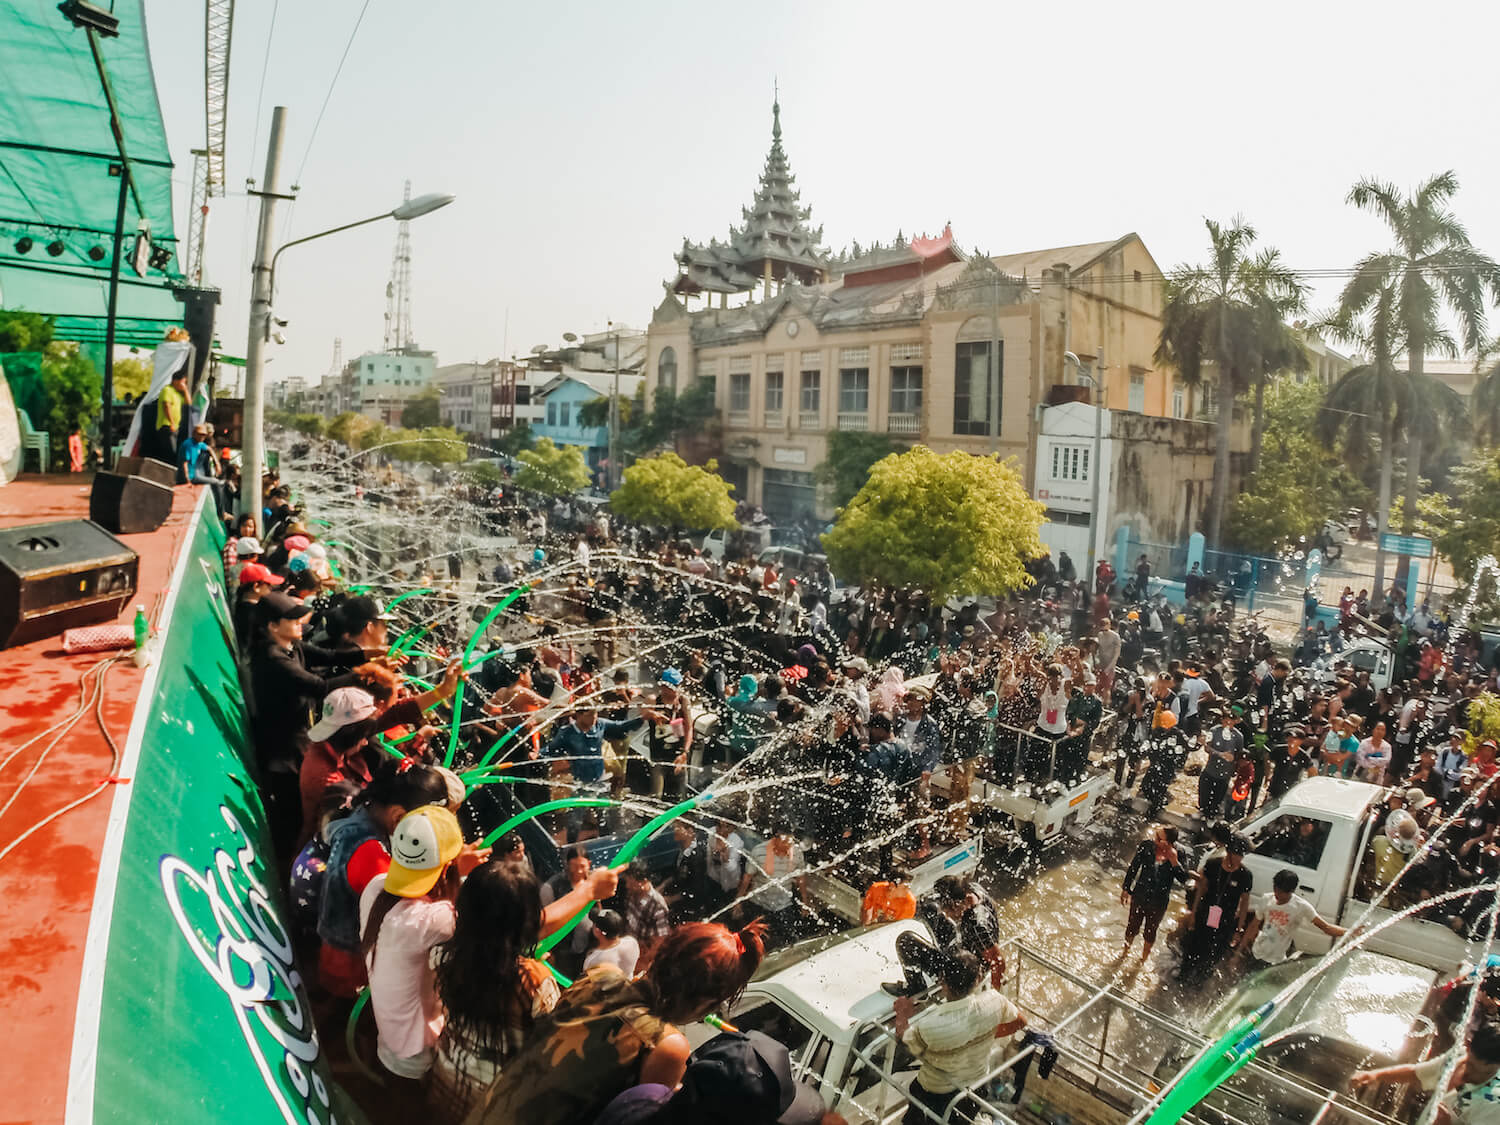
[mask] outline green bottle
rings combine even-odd
[[[133,624],[134,636],[134,648],[138,651],[144,648],[150,637],[150,628],[144,606],[137,605]]]

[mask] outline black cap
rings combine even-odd
[[[288,595],[279,593],[268,593],[263,595],[257,604],[257,616],[262,624],[269,624],[275,621],[300,619],[312,614],[312,608],[299,600]]]
[[[392,620],[392,616],[384,612],[383,608],[375,598],[368,596],[358,596],[344,600],[337,611],[346,635],[353,635],[362,631],[372,622],[379,620],[387,621]]]
[[[681,1086],[668,1104],[672,1111],[692,1107],[696,1120],[714,1120],[725,1125],[818,1125],[827,1111],[824,1101],[812,1087],[794,1081],[787,1047],[759,1031],[721,1033],[694,1052],[686,1068]]]

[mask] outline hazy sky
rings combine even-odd
[[[412,224],[415,337],[446,363],[515,353],[614,321],[645,325],[683,237],[722,236],[751,196],[769,141],[772,82],[779,77],[785,145],[804,198],[830,247],[952,225],[960,244],[998,254],[1140,233],[1163,269],[1203,256],[1203,218],[1244,214],[1295,268],[1342,267],[1385,242],[1379,222],[1342,202],[1354,179],[1373,174],[1407,188],[1434,171],[1456,168],[1462,185],[1456,206],[1478,244],[1500,257],[1500,153],[1494,138],[1493,56],[1500,10],[1493,2],[1109,3],[741,3],[520,3],[489,0],[371,0],[315,139],[310,132],[364,0],[238,0],[234,32],[227,159],[230,196],[213,203],[207,278],[224,289],[219,332],[228,351],[243,349],[253,225],[243,180],[261,174],[272,106],[289,107],[282,184],[300,183],[300,201],[278,214],[278,243],[391,208],[409,177],[415,192],[450,191],[456,203]],[[395,224],[378,224],[290,251],[281,262],[276,312],[291,322],[268,375],[321,376],[341,335],[346,358],[380,346]],[[146,0],[153,56],[177,172],[177,226],[184,227],[193,147],[203,144],[201,0]],[[1323,282],[1317,298],[1330,303],[1340,283]]]

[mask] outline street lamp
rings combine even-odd
[[[1094,434],[1090,476],[1092,498],[1089,525],[1089,536],[1087,560],[1087,581],[1092,585],[1096,566],[1097,542],[1102,522],[1100,515],[1101,444],[1102,436],[1103,390],[1101,378],[1104,367],[1102,349],[1096,359],[1094,375],[1086,373],[1077,355],[1070,351],[1064,352],[1064,362],[1073,364],[1080,380],[1086,382],[1094,391]]]
[[[387,219],[404,221],[424,215],[451,203],[453,195],[430,194],[411,199],[384,213],[288,242],[272,253],[274,207],[279,198],[290,198],[277,193],[277,183],[286,110],[279,106],[274,108],[262,189],[255,192],[261,204],[253,272],[245,362],[244,439],[242,451],[240,505],[242,514],[260,515],[261,484],[264,462],[264,353],[271,331],[275,265],[281,253],[288,248],[360,226]]]

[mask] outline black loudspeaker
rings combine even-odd
[[[56,635],[71,627],[115,620],[134,595],[137,587],[139,558],[136,553],[91,520],[72,520],[0,529],[0,647],[9,647]]]
[[[95,475],[90,500],[90,519],[109,531],[119,534],[132,534],[154,531],[162,525],[170,514],[173,502],[173,489],[141,476],[126,476],[116,473],[100,472]]]
[[[120,457],[112,471],[121,476],[140,476],[170,488],[177,483],[175,469],[168,463],[148,457]]]

